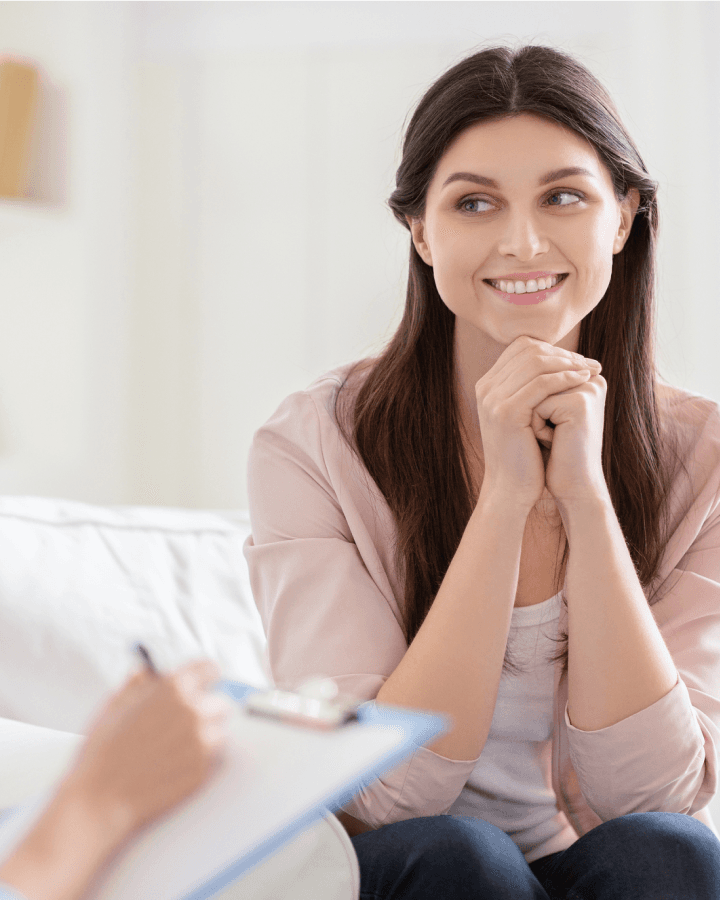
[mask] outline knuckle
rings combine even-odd
[[[169,702],[174,704],[183,706],[187,704],[187,694],[186,685],[180,677],[174,675],[167,678],[164,683],[164,688],[168,695]]]
[[[222,729],[208,726],[202,730],[199,739],[202,753],[205,758],[211,758],[218,752],[225,740],[226,736]]]
[[[168,673],[165,676],[165,680],[169,683],[175,686],[184,686],[188,680],[188,669],[184,667]]]
[[[505,418],[507,414],[509,407],[509,403],[501,401],[493,405],[491,409],[490,414],[493,418],[499,421]]]
[[[194,671],[198,677],[204,680],[207,679],[217,679],[220,675],[220,667],[214,660],[208,659],[196,661]]]

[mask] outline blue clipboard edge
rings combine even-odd
[[[388,752],[374,764],[372,778],[365,781],[355,778],[329,794],[299,817],[244,856],[189,893],[183,896],[182,900],[207,900],[270,856],[282,846],[328,813],[340,808],[361,790],[365,784],[370,783],[402,761],[409,755],[408,744],[416,744],[418,748],[436,736],[447,732],[450,727],[450,718],[438,714],[414,711],[369,701],[358,708],[358,719],[361,724],[376,724],[396,728],[400,727],[405,732],[405,738],[400,746]],[[240,701],[252,693],[267,689],[229,680],[221,680],[216,685],[216,689],[222,690],[234,699]]]

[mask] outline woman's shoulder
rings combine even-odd
[[[341,413],[336,404],[337,393],[343,388],[343,409],[348,408],[360,385],[370,370],[372,359],[360,359],[337,366],[317,377],[305,387],[287,394],[270,416],[255,433],[254,438],[266,441],[301,444],[308,453],[313,446],[321,454],[321,447],[329,436],[336,437],[338,431],[337,420]]]
[[[671,408],[686,412],[690,411],[693,419],[697,422],[699,413],[707,416],[720,413],[720,402],[705,395],[674,385],[657,375],[655,379],[656,392],[658,399]]]
[[[349,420],[348,416],[358,392],[371,370],[375,359],[366,357],[342,364],[320,375],[301,392],[306,397],[312,398],[321,420],[323,427],[337,428],[339,417],[345,425]],[[338,403],[339,394],[342,402]]]
[[[303,388],[286,395],[268,419],[254,432],[248,454],[248,484],[266,481],[269,486],[266,490],[275,489],[287,475],[293,483],[306,475],[327,491],[331,491],[346,502],[349,494],[354,496],[356,505],[362,506],[373,489],[368,473],[354,446],[351,429],[343,410],[336,408],[335,398],[340,387],[348,383],[347,397],[351,400],[369,367],[362,360],[343,364],[325,372]],[[345,408],[353,409],[350,402]]]
[[[695,444],[702,439],[713,444],[720,444],[720,402],[705,395],[685,389],[669,383],[657,376],[656,381],[656,397],[661,418],[674,424],[690,443]]]
[[[353,394],[367,376],[376,360],[372,357],[364,357],[357,360],[347,362],[330,370],[319,376],[306,387],[305,392],[314,396],[318,397],[334,393],[341,386]]]
[[[656,395],[658,410],[664,429],[676,455],[682,462],[686,471],[675,467],[675,477],[679,480],[676,486],[678,508],[686,514],[692,504],[698,502],[703,508],[712,503],[720,491],[720,403],[711,397],[672,385],[658,378],[656,382]]]

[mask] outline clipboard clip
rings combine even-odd
[[[247,698],[244,708],[249,713],[322,730],[332,730],[353,721],[358,721],[357,710],[361,703],[354,699],[338,696],[338,687],[330,678],[313,678],[301,685],[297,692],[289,692],[276,689],[255,692]]]

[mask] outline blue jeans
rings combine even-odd
[[[600,824],[564,850],[527,863],[520,849],[506,833],[488,822],[468,816],[445,815],[415,818],[390,824],[351,838],[359,861],[361,877],[360,900],[707,900],[720,897],[720,842],[707,826],[690,816],[681,813],[647,812],[630,814]]]

